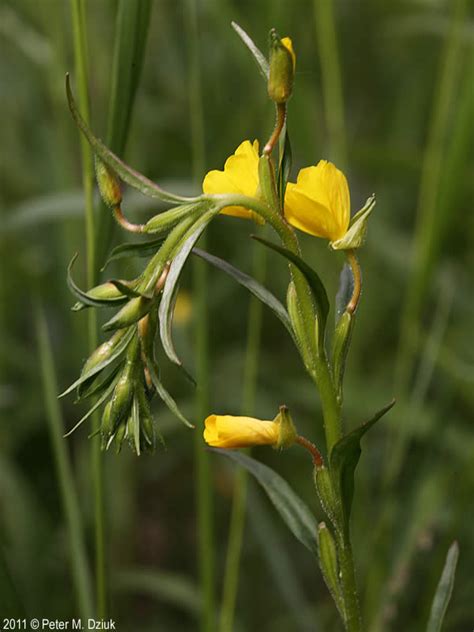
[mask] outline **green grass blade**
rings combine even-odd
[[[459,553],[459,547],[456,541],[449,548],[442,574],[437,587],[432,606],[426,632],[441,632],[443,622],[450,599],[453,591],[455,575]]]
[[[56,467],[56,472],[62,500],[64,514],[68,532],[71,561],[71,570],[77,598],[78,609],[83,619],[93,616],[92,591],[84,541],[80,509],[71,466],[64,437],[64,425],[57,399],[57,383],[52,350],[43,309],[38,302],[35,311],[35,323],[42,382],[49,430]]]

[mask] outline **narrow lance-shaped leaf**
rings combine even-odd
[[[298,268],[304,276],[313,294],[316,303],[321,331],[323,331],[325,327],[329,310],[329,303],[326,291],[322,282],[317,273],[305,262],[297,255],[285,248],[261,237],[253,235],[252,237],[283,256]]]
[[[194,428],[193,424],[187,420],[185,416],[181,412],[175,401],[165,388],[159,378],[158,374],[158,370],[154,360],[146,356],[146,364],[153,384],[159,396],[173,414],[188,427]]]
[[[124,303],[128,299],[124,296],[120,296],[112,298],[95,298],[88,293],[83,291],[77,286],[72,278],[71,272],[78,255],[76,253],[69,264],[67,271],[67,284],[72,293],[77,297],[82,305],[94,307],[113,307]],[[76,312],[81,308],[77,303],[73,308]]]
[[[248,34],[235,22],[231,22],[232,27],[252,54],[256,62],[261,74],[265,81],[268,81],[269,75],[269,64],[263,53],[260,50],[255,44]]]
[[[117,156],[99,139],[94,135],[81,116],[74,100],[70,86],[69,76],[67,73],[66,78],[66,90],[70,110],[75,121],[82,132],[90,144],[94,152],[125,182],[150,198],[159,199],[173,204],[193,201],[197,198],[188,198],[175,195],[164,190],[143,175],[133,169],[125,163]]]
[[[360,441],[366,432],[382,417],[394,406],[396,400],[392,400],[391,402],[375,414],[370,420],[347,434],[334,445],[330,455],[330,468],[334,483],[338,491],[342,501],[343,521],[344,519],[343,529],[344,533],[348,534],[350,514],[354,490],[354,475],[361,453]]]
[[[166,354],[170,361],[182,368],[182,363],[175,350],[172,338],[172,321],[179,280],[182,270],[187,259],[194,246],[208,223],[202,223],[187,239],[172,262],[164,285],[163,292],[159,307],[159,327],[160,337]],[[187,377],[192,377],[186,371]]]
[[[112,393],[114,389],[119,378],[116,372],[115,377],[106,389],[89,410],[64,436],[64,438],[68,437],[84,423],[109,397]]]
[[[114,361],[124,352],[136,331],[136,328],[130,327],[124,334],[110,355],[103,361],[94,366],[82,375],[58,397],[62,397],[73,391],[74,389],[84,385],[93,378],[101,371],[111,364]]]
[[[160,238],[140,243],[121,244],[113,249],[102,269],[102,271],[113,261],[125,258],[142,257],[149,257],[156,253],[157,251],[163,243],[165,239],[164,237],[160,237]]]
[[[454,584],[455,575],[459,553],[459,548],[458,543],[454,540],[448,551],[443,571],[436,590],[431,609],[426,632],[441,632],[442,626],[452,593]]]
[[[293,337],[293,333],[288,313],[280,301],[266,288],[255,279],[224,260],[198,248],[194,248],[193,253],[227,274],[233,278],[241,285],[246,288],[257,298],[270,308],[283,324]]]
[[[316,538],[317,526],[316,520],[307,506],[282,477],[269,467],[246,455],[236,451],[217,449],[210,449],[215,453],[224,455],[243,467],[253,475],[264,489],[273,504],[287,526],[296,538],[313,553],[317,554],[317,542]]]

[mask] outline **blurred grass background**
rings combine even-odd
[[[463,632],[474,624],[474,539],[472,534],[474,365],[473,223],[474,29],[472,0],[269,1],[203,0],[197,2],[207,169],[219,168],[243,138],[265,140],[273,127],[273,112],[254,62],[229,25],[235,19],[264,51],[270,26],[292,36],[298,59],[296,83],[288,117],[296,170],[325,157],[345,166],[355,211],[374,190],[378,200],[361,257],[364,291],[346,377],[346,423],[351,428],[396,395],[397,407],[364,442],[354,505],[354,546],[365,619],[371,632],[425,629],[429,608],[449,544],[455,537],[461,546],[458,575],[444,630]],[[69,397],[57,407],[44,397],[45,359],[38,351],[38,338],[50,337],[58,391],[72,383],[88,353],[86,315],[72,313],[64,272],[73,253],[80,252],[75,277],[86,286],[84,214],[78,136],[66,108],[64,72],[74,72],[70,3],[53,0],[4,0],[0,6],[0,112],[2,123],[0,207],[0,616],[79,617],[71,576],[71,548],[56,473],[49,420],[69,430],[82,413]],[[151,457],[105,454],[105,492],[112,614],[119,630],[196,630],[199,598],[196,568],[196,527],[192,434],[160,406],[155,412],[168,446]],[[153,0],[143,65],[124,159],[178,194],[193,191],[190,107],[190,43],[186,34],[188,2]],[[314,562],[279,522],[265,497],[251,484],[235,630],[339,630],[338,617]],[[210,394],[212,412],[240,412],[249,295],[216,270],[210,270],[209,317],[212,374]],[[265,311],[255,414],[267,419],[281,402],[290,406],[301,433],[322,444],[318,398],[279,322]],[[86,2],[92,126],[105,139],[111,115],[110,100],[117,1]],[[84,426],[64,442],[72,466],[91,569],[93,542],[89,428]],[[226,217],[214,222],[208,234],[208,250],[251,272],[255,247],[247,236],[256,229],[249,223]],[[220,598],[234,471],[213,454],[217,593]],[[280,455],[264,449],[255,454],[288,478],[318,513],[307,460],[296,448]],[[176,344],[189,366],[193,365],[193,317],[192,274],[187,270],[175,325]],[[341,262],[320,241],[302,236],[304,252],[335,295]],[[183,408],[192,415],[195,395],[187,382],[163,360],[162,377]],[[284,264],[272,256],[267,272],[268,286],[283,297],[288,274]],[[158,207],[130,192],[125,207],[131,217],[148,217]],[[130,261],[115,266],[114,274],[133,277],[141,263]],[[104,236],[103,248],[126,239],[115,227],[111,240]],[[330,30],[332,9],[336,33],[336,60]],[[43,305],[44,322],[33,311],[38,297]]]

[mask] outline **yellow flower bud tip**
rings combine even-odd
[[[259,143],[257,139],[252,142],[246,140],[241,143],[232,156],[227,159],[224,166],[224,170],[213,170],[207,173],[203,181],[203,193],[208,194],[238,194],[256,198],[259,185],[258,169],[259,157]],[[258,216],[252,211],[240,206],[230,206],[221,210],[222,214],[255,220]]]
[[[205,421],[204,439],[209,446],[220,448],[242,448],[260,445],[270,445],[274,446],[278,445],[280,432],[278,424],[268,420],[261,420],[254,418],[242,416],[220,415],[213,414],[207,417]]]
[[[287,49],[291,56],[293,64],[293,71],[295,70],[296,62],[296,57],[293,46],[291,38],[287,36],[281,39],[281,44]]]
[[[268,85],[268,93],[271,99],[276,103],[285,103],[291,95],[293,86],[296,58],[290,37],[280,38],[275,29],[270,30],[270,56],[269,65],[270,67]]]
[[[287,220],[294,227],[314,236],[325,238],[332,242],[341,239],[348,231],[350,220],[350,195],[347,180],[343,172],[336,168],[334,164],[322,159],[317,165],[300,170],[296,183],[288,182],[285,198],[284,213]]]

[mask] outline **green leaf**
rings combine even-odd
[[[208,223],[203,223],[188,237],[179,251],[172,261],[165,283],[159,307],[159,331],[164,350],[169,360],[184,370],[185,370],[175,350],[172,338],[172,321],[174,309],[178,288],[178,281],[184,265],[188,257],[203,231]],[[188,378],[195,383],[192,377],[185,371]]]
[[[442,625],[453,590],[455,575],[459,554],[459,548],[458,544],[455,540],[449,548],[441,577],[438,584],[431,608],[430,615],[427,627],[426,632],[441,632]]]
[[[307,506],[282,477],[269,467],[246,455],[236,451],[219,449],[210,449],[215,453],[224,455],[242,466],[254,476],[263,488],[285,523],[296,538],[313,553],[317,554],[317,521]]]
[[[293,253],[289,250],[279,245],[258,236],[253,235],[252,238],[262,243],[273,250],[277,252],[294,264],[303,274],[311,289],[316,303],[321,331],[323,331],[325,327],[329,310],[329,303],[326,291],[322,282],[317,273],[305,262],[297,255]]]
[[[106,389],[89,410],[65,435],[64,433],[64,438],[68,437],[86,421],[105,401],[109,398],[113,391],[119,378],[116,371],[114,372],[112,381],[108,385]]]
[[[110,283],[114,285],[123,295],[129,298],[133,298],[142,297],[147,299],[151,299],[152,295],[145,294],[138,291],[132,286],[137,283],[131,282],[126,282],[121,280],[115,279],[110,279]]]
[[[268,81],[269,75],[269,64],[263,53],[260,50],[255,44],[248,34],[235,22],[231,22],[232,27],[252,54],[256,62],[260,72],[265,81]]]
[[[334,483],[342,501],[342,509],[344,522],[343,526],[344,534],[348,533],[351,508],[354,490],[354,475],[361,453],[360,441],[367,431],[383,416],[394,406],[396,400],[392,400],[391,402],[375,414],[370,420],[347,434],[334,445],[330,455],[330,468]]]
[[[101,270],[102,272],[113,261],[125,258],[144,257],[153,256],[163,243],[165,239],[164,237],[160,237],[160,238],[140,243],[121,244],[113,249]]]
[[[111,151],[100,139],[96,138],[80,114],[73,97],[70,86],[69,76],[67,73],[66,78],[66,89],[69,106],[73,118],[91,146],[93,151],[125,182],[147,196],[154,199],[159,199],[173,204],[193,201],[198,198],[187,198],[175,195],[164,190],[143,175],[130,167]]]
[[[67,271],[67,284],[72,293],[79,299],[80,303],[76,303],[73,307],[73,311],[79,311],[83,306],[100,307],[114,307],[122,304],[126,302],[127,298],[125,297],[101,299],[93,298],[86,292],[80,289],[75,283],[71,274],[72,268],[78,256],[77,252],[69,263]]]
[[[152,382],[159,396],[173,414],[188,427],[194,428],[194,425],[190,422],[187,419],[181,412],[172,396],[170,395],[161,382],[158,375],[158,369],[156,364],[153,359],[146,356],[146,364],[149,371]]]
[[[82,385],[89,381],[105,368],[118,358],[125,350],[136,332],[136,328],[130,327],[123,336],[123,338],[119,341],[111,354],[103,362],[99,363],[82,375],[70,386],[58,397],[63,397]]]
[[[241,285],[246,288],[257,298],[270,308],[283,324],[293,337],[293,332],[288,313],[280,301],[267,289],[255,279],[243,272],[226,261],[220,258],[198,248],[194,248],[193,253],[227,274],[233,278]]]

